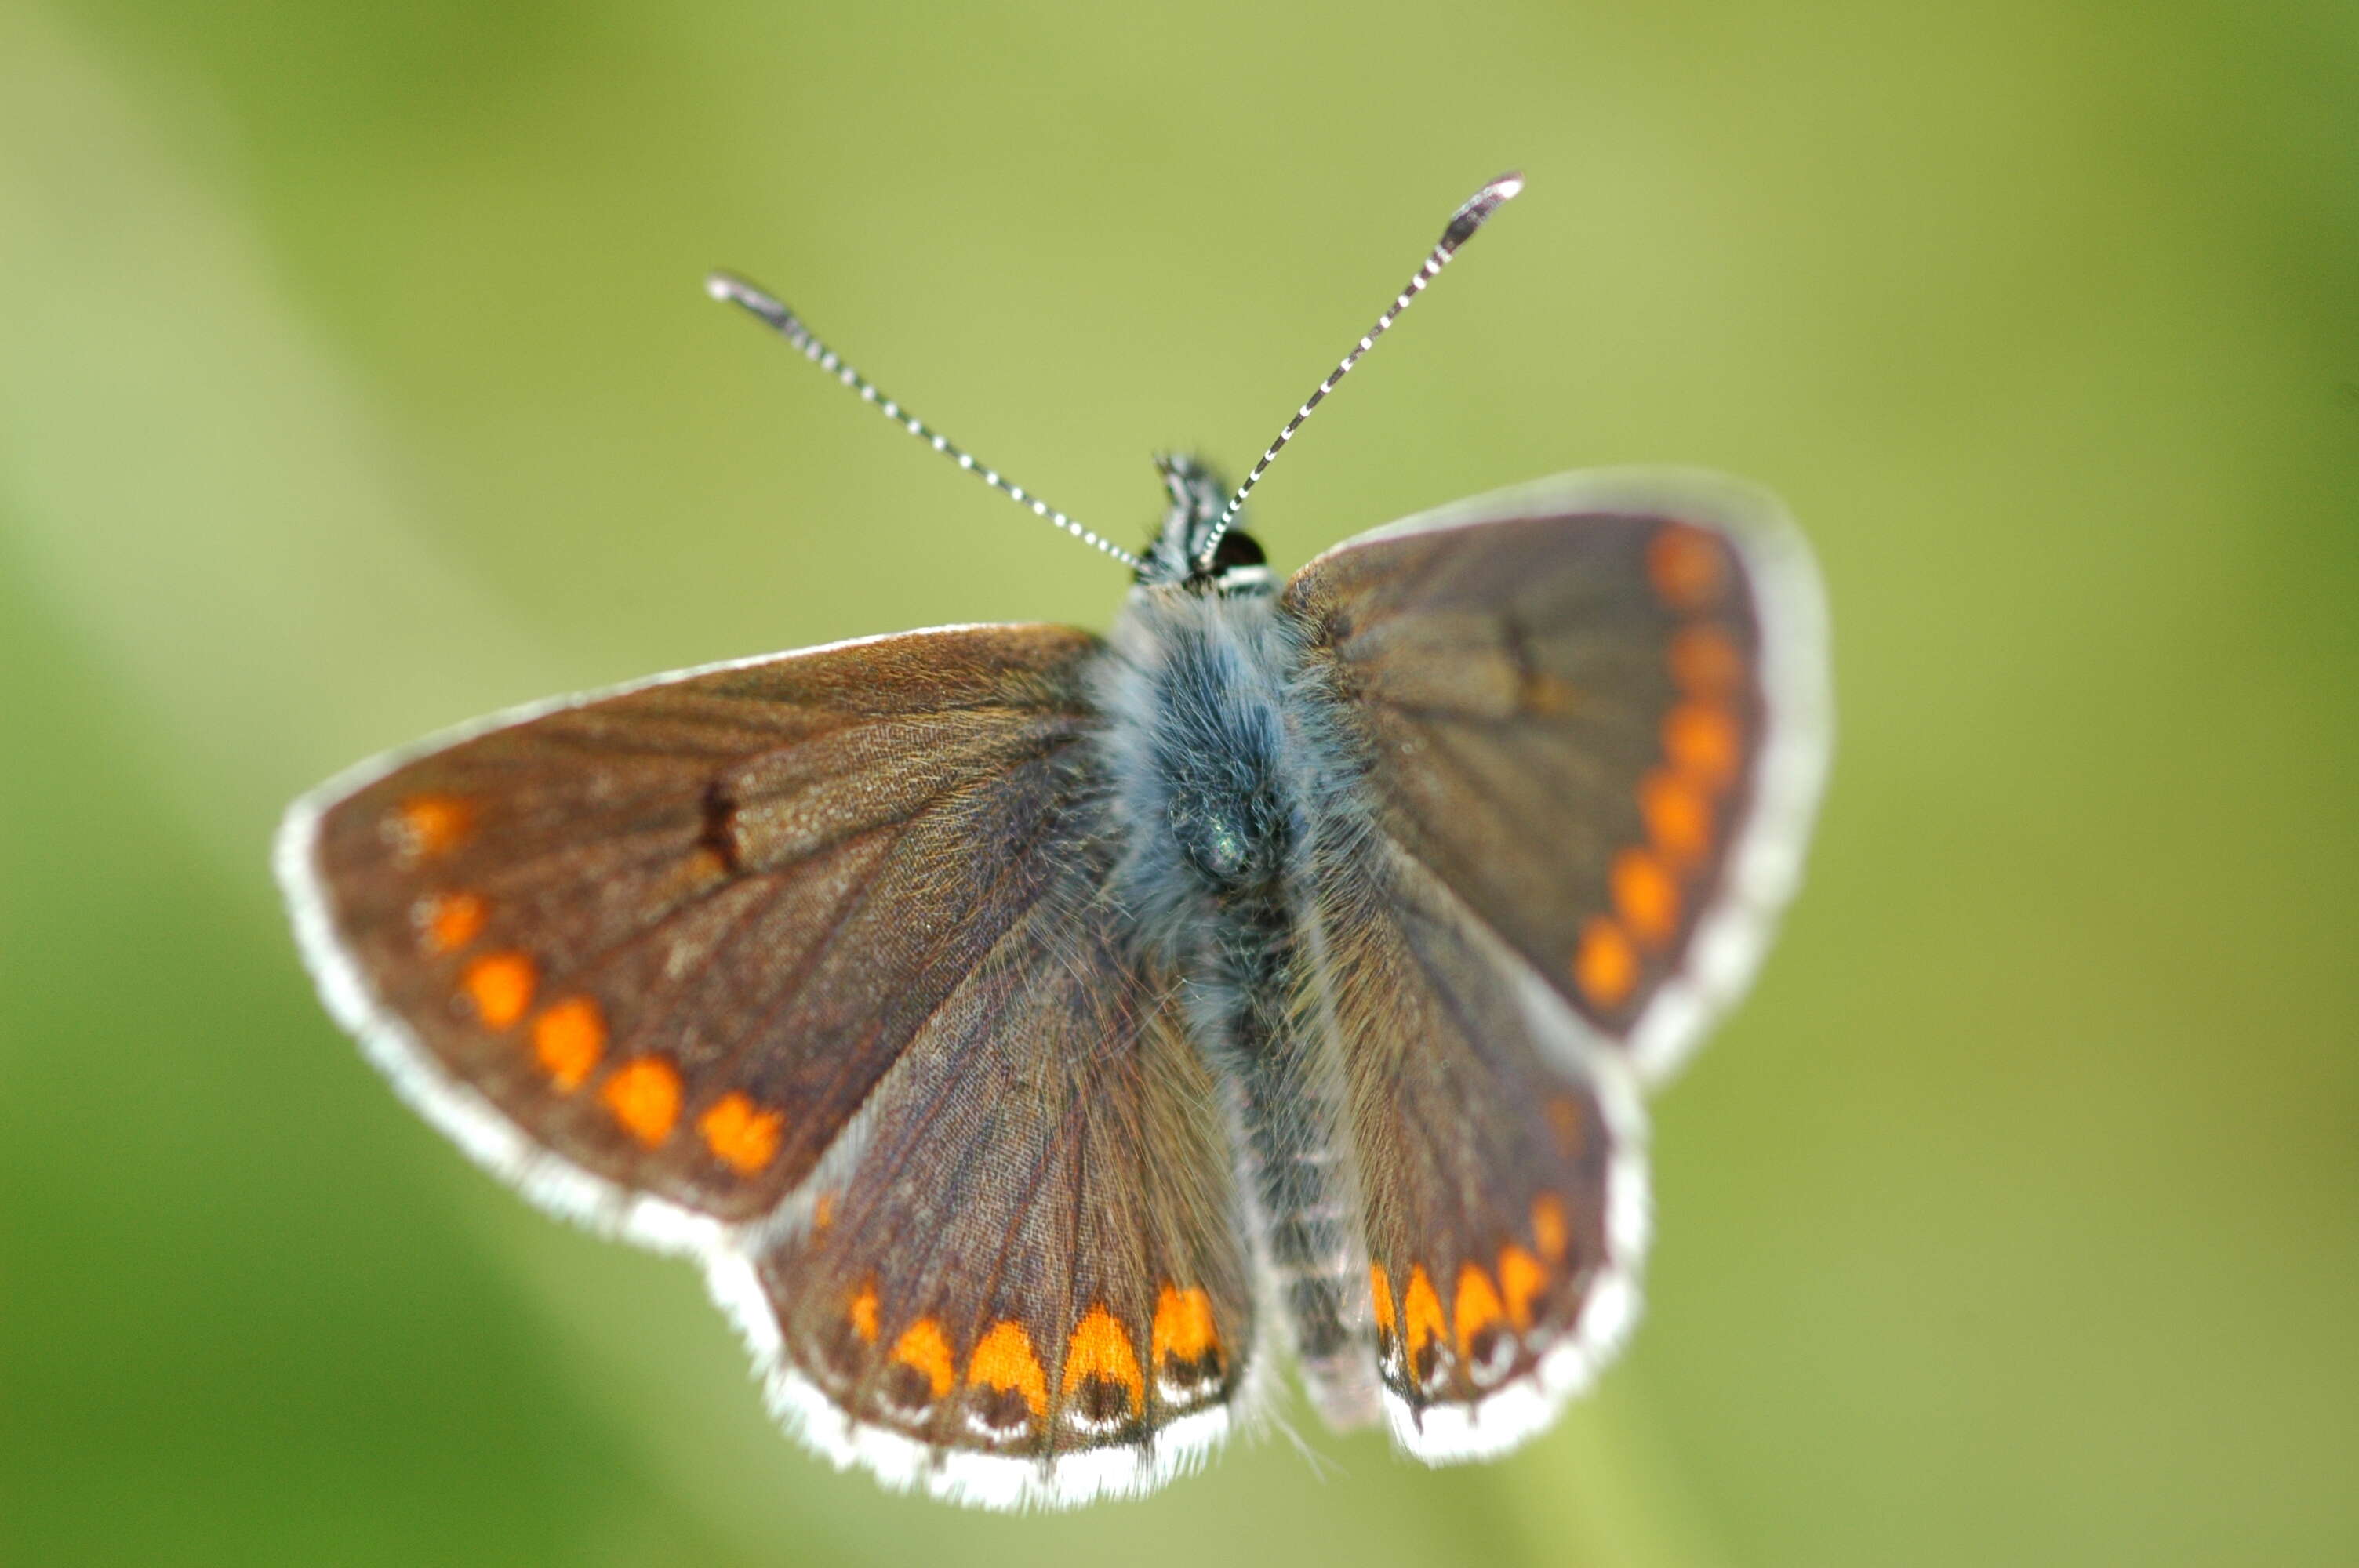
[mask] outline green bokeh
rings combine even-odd
[[[0,1562],[264,1562],[1481,1563],[2325,1563],[2359,1557],[2359,8],[2312,4],[1674,5],[761,6],[0,0]],[[353,758],[500,704],[723,656],[950,620],[1107,618],[1120,579],[897,435],[698,290],[715,262],[769,279],[871,373],[980,453],[1122,538],[1155,511],[1148,452],[1184,444],[1241,466],[1404,276],[1452,202],[1505,166],[1531,180],[1263,489],[1258,532],[1282,564],[1389,516],[1519,479],[1600,462],[1693,460],[1769,481],[1805,520],[1831,579],[1844,733],[1811,882],[1755,998],[1657,1109],[1658,1245],[1635,1349],[1549,1437],[1499,1465],[1427,1473],[1309,1418],[1146,1503],[1016,1520],[886,1497],[776,1437],[692,1272],[542,1220],[401,1109],[321,1015],[298,969],[264,863],[282,802]]]

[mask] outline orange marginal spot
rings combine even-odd
[[[482,932],[488,913],[484,899],[470,892],[434,893],[419,900],[413,909],[413,920],[419,931],[421,949],[429,956],[444,956],[468,945]]]
[[[1671,523],[1661,529],[1647,546],[1647,568],[1650,581],[1662,600],[1676,610],[1692,611],[1707,608],[1719,598],[1725,585],[1726,567],[1722,546],[1712,535],[1699,527]]]
[[[1170,1359],[1195,1361],[1218,1346],[1218,1336],[1208,1292],[1197,1286],[1183,1290],[1167,1283],[1161,1290],[1151,1328],[1150,1360],[1158,1366]]]
[[[1531,1253],[1511,1242],[1500,1250],[1499,1277],[1505,1309],[1510,1322],[1519,1333],[1528,1331],[1534,1320],[1533,1303],[1546,1283],[1546,1270]]]
[[[1540,1256],[1550,1263],[1561,1262],[1569,1247],[1569,1226],[1564,1205],[1560,1198],[1551,1194],[1544,1194],[1535,1199],[1532,1206],[1532,1226]]]
[[[1712,809],[1706,798],[1684,777],[1668,770],[1657,770],[1641,782],[1637,797],[1650,840],[1658,852],[1675,868],[1687,868],[1700,860],[1710,847],[1712,830]]]
[[[1387,1272],[1382,1263],[1371,1263],[1370,1281],[1376,1326],[1381,1336],[1390,1337],[1397,1330],[1397,1311]]]
[[[457,847],[468,838],[474,827],[474,807],[466,798],[447,795],[424,795],[408,797],[397,806],[391,822],[392,835],[403,857],[411,860],[436,858]]]
[[[560,1091],[571,1092],[586,1081],[603,1054],[608,1033],[597,1004],[587,997],[572,997],[554,1004],[535,1019],[532,1029],[535,1057]]]
[[[1447,1336],[1447,1319],[1437,1293],[1421,1265],[1413,1265],[1403,1298],[1406,1348],[1413,1377],[1421,1353],[1430,1344],[1443,1343]]]
[[[1638,979],[1638,958],[1627,935],[1610,918],[1595,917],[1585,925],[1572,964],[1572,975],[1577,986],[1593,1005],[1607,1010],[1617,1008],[1630,998]]]
[[[485,1026],[501,1031],[519,1022],[528,1008],[538,982],[536,968],[528,957],[518,952],[506,951],[484,956],[470,963],[462,975],[461,985]]]
[[[1093,1376],[1123,1386],[1130,1392],[1133,1413],[1145,1411],[1144,1380],[1127,1332],[1102,1303],[1095,1305],[1073,1329],[1068,1343],[1061,1392],[1070,1399],[1086,1379]]]
[[[783,1119],[780,1112],[759,1110],[745,1095],[732,1090],[714,1104],[698,1119],[698,1129],[712,1154],[745,1175],[753,1175],[772,1161],[777,1152]]]
[[[652,1055],[636,1058],[618,1068],[603,1086],[600,1098],[630,1135],[651,1148],[661,1143],[671,1132],[679,1116],[682,1087],[678,1071],[667,1061]]]
[[[1644,849],[1631,849],[1621,851],[1611,867],[1610,884],[1614,905],[1624,925],[1642,946],[1661,947],[1675,934],[1680,917],[1680,893],[1677,882],[1659,860]]]
[[[1675,683],[1690,695],[1701,697],[1724,696],[1734,691],[1745,679],[1745,662],[1734,643],[1721,627],[1708,623],[1693,623],[1683,628],[1672,638],[1668,662]]]
[[[834,1217],[838,1195],[833,1190],[819,1193],[814,1204],[812,1221],[813,1231],[825,1231],[832,1224]]]
[[[1480,1265],[1470,1262],[1461,1268],[1454,1306],[1454,1336],[1460,1355],[1470,1362],[1475,1359],[1473,1345],[1477,1336],[1497,1325],[1506,1315],[1498,1292]]]
[[[930,1317],[920,1317],[900,1337],[890,1354],[893,1362],[912,1368],[927,1379],[937,1400],[948,1393],[955,1379],[955,1367],[950,1346],[939,1325]]]
[[[874,1344],[879,1332],[879,1300],[875,1282],[872,1279],[863,1284],[848,1303],[847,1317],[854,1332],[864,1343]]]
[[[1047,1379],[1026,1329],[1010,1319],[996,1324],[977,1345],[971,1359],[968,1379],[970,1384],[1019,1394],[1037,1419],[1047,1412]]]
[[[1740,737],[1736,720],[1724,708],[1706,702],[1691,701],[1678,705],[1663,720],[1662,738],[1665,753],[1674,768],[1705,790],[1717,793],[1734,780],[1739,764]]]

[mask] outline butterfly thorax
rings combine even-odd
[[[1170,503],[1118,624],[1100,695],[1109,725],[1105,743],[1117,806],[1113,817],[1130,832],[1119,878],[1122,906],[1135,912],[1150,947],[1184,970],[1209,927],[1233,925],[1262,933],[1283,922],[1283,875],[1302,831],[1301,756],[1287,732],[1284,691],[1297,657],[1277,612],[1274,586],[1259,546],[1238,526],[1223,533],[1208,562],[1202,549],[1221,522],[1230,495],[1225,481],[1196,459],[1173,455],[1158,460]]]
[[[1285,872],[1302,829],[1301,760],[1289,741],[1283,696],[1291,651],[1269,595],[1202,593],[1181,583],[1139,585],[1115,628],[1101,694],[1107,722],[1105,743],[1118,820],[1130,833],[1118,875],[1123,906],[1137,914],[1151,946],[1182,966],[1208,924],[1260,926],[1282,916]]]

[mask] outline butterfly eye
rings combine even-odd
[[[1231,568],[1260,566],[1266,564],[1266,557],[1261,546],[1249,535],[1233,529],[1223,536],[1215,551],[1211,565],[1212,574],[1216,576]]]

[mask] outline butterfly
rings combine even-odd
[[[1065,1506],[1158,1487],[1266,1407],[1282,1360],[1337,1428],[1383,1422],[1407,1453],[1431,1463],[1499,1454],[1542,1430],[1622,1344],[1636,1319],[1649,1219],[1642,1098],[1745,987],[1798,879],[1828,753],[1831,709],[1820,581],[1800,536],[1767,492],[1698,471],[1571,473],[1463,502],[1349,539],[1280,582],[1241,523],[1243,499],[1316,406],[1521,180],[1506,176],[1462,206],[1414,278],[1233,492],[1199,460],[1162,460],[1167,514],[1143,554],[1120,549],[968,458],[846,366],[774,297],[725,275],[711,284],[960,465],[1132,568],[1136,582],[1108,637],[1058,625],[949,626],[722,664],[511,712],[360,765],[293,805],[276,850],[299,944],[330,1011],[424,1117],[544,1207],[636,1242],[691,1255],[750,1347],[776,1415],[821,1454],[900,1487],[985,1507]]]

